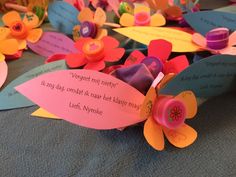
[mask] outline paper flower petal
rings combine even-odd
[[[177,99],[184,103],[184,104],[186,108],[186,118],[192,118],[196,115],[197,111],[197,101],[195,96],[193,92],[191,91],[185,91],[183,92],[182,92],[175,97]]]
[[[18,12],[16,11],[11,11],[2,16],[2,20],[3,22],[6,26],[10,26],[13,22],[17,21],[21,21],[21,18]]]
[[[168,0],[159,0],[156,4],[156,10],[162,10],[162,11],[168,8],[169,4]]]
[[[137,50],[136,50],[132,52],[126,60],[124,64],[125,66],[129,66],[135,64],[141,63],[141,62],[145,57],[145,55],[141,52]]]
[[[32,42],[30,43],[35,43],[39,40],[43,33],[43,30],[40,28],[36,28],[38,29],[33,29],[29,31],[29,33],[27,37],[27,41]]]
[[[185,55],[181,55],[179,56],[178,56],[172,59],[165,63],[164,71],[167,75],[169,73],[173,73],[177,74],[184,70],[185,69],[189,66],[189,63],[187,57]]]
[[[236,31],[234,31],[229,37],[229,41],[228,45],[231,46],[236,45]]]
[[[161,40],[154,40],[149,43],[148,52],[148,56],[152,56],[156,57],[162,61],[164,64],[166,61],[169,57],[171,53],[172,49],[172,44],[169,42],[165,40],[159,39]]]
[[[101,27],[102,25],[103,27],[103,25],[106,21],[106,13],[103,11],[105,10],[103,10],[99,7],[98,7],[95,12],[94,17],[94,21],[97,25]]]
[[[4,40],[5,39],[9,36],[10,32],[10,29],[5,27],[0,27],[0,40]]]
[[[47,118],[60,120],[62,119],[50,113],[44,109],[42,108],[40,108],[38,109],[31,114],[31,116],[34,116],[43,118]]]
[[[114,38],[109,36],[106,36],[101,39],[104,43],[104,46],[105,50],[108,50],[116,48],[119,46],[119,41]]]
[[[120,19],[120,23],[122,26],[129,27],[134,26],[134,22],[135,22],[134,16],[128,13],[124,13],[124,15],[123,13]]]
[[[5,61],[1,61],[4,57],[1,53],[0,56],[0,89],[6,80],[8,72],[8,67]]]
[[[69,54],[65,56],[67,57],[65,57],[67,65],[71,68],[77,68],[86,64],[87,62],[87,61],[84,56],[85,55],[81,53],[79,54]]]
[[[146,1],[148,4],[150,8],[155,9],[156,9],[156,2],[152,0],[146,0]]]
[[[158,13],[157,13],[153,15],[152,14],[151,19],[150,26],[162,26],[166,24],[166,21],[163,15]]]
[[[0,54],[0,62],[6,61],[5,60],[5,56],[1,53]]]
[[[182,15],[182,11],[180,7],[176,6],[171,6],[166,9],[164,11],[168,18],[173,19],[177,19],[181,17]]]
[[[213,51],[214,53],[218,53],[219,52],[221,54],[234,55],[236,55],[236,47],[228,47],[219,51]]]
[[[146,12],[150,14],[150,8],[146,6],[138,6],[134,8],[134,14],[136,14],[142,12]]]
[[[105,29],[98,29],[98,30],[97,34],[95,38],[100,40],[101,39],[106,36],[108,35],[108,31]]]
[[[153,118],[149,118],[145,123],[144,128],[144,136],[147,142],[155,149],[160,151],[164,149],[164,138],[163,134],[162,127],[153,120]]]
[[[18,41],[19,48],[17,49],[21,50],[26,49],[27,45],[27,44],[26,40],[19,40],[18,38],[17,42]]]
[[[175,77],[175,74],[173,73],[168,73],[170,74],[166,74],[165,76],[158,85],[157,87],[158,89],[159,90],[164,87],[165,87],[165,86],[169,81]]]
[[[82,52],[82,50],[84,43],[92,39],[90,38],[80,38],[77,42],[76,40],[75,47],[76,48],[81,52]]]
[[[192,41],[201,47],[205,48],[207,44],[206,41],[205,37],[198,33],[194,33],[192,37]]]
[[[32,12],[27,12],[24,17],[23,19],[23,23],[27,26],[28,29],[32,29],[37,27],[39,23],[39,19],[37,15]]]
[[[165,135],[170,143],[175,146],[179,148],[183,148],[188,146],[190,145],[196,140],[197,136],[197,132],[191,127],[186,124],[184,124],[184,125],[177,129],[173,130],[168,129],[164,127],[162,127]]]
[[[90,9],[86,7],[87,8],[85,8],[80,12],[78,16],[78,20],[81,22],[88,21],[93,21],[94,14]]]
[[[12,55],[16,53],[17,53],[19,47],[18,44],[17,40],[13,39],[8,39],[0,41],[0,53],[2,53],[6,55]]]
[[[94,62],[90,62],[85,65],[84,69],[96,70],[99,71],[105,68],[105,64],[103,60],[102,61]]]
[[[106,54],[103,60],[109,62],[114,62],[120,60],[123,55],[124,55],[125,51],[125,49],[123,48],[115,48],[117,49],[112,49],[106,52]]]

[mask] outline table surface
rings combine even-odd
[[[172,146],[166,141],[166,147],[164,151],[158,152],[151,148],[146,142],[142,134],[143,128],[142,126],[131,127],[122,132],[114,130],[108,131],[99,131],[83,128],[64,121],[58,121],[31,117],[30,113],[37,109],[37,106],[6,111],[0,111],[0,176],[9,177],[57,177],[86,176],[164,176],[176,176],[183,177],[187,176],[206,177],[224,177],[236,176],[236,107],[236,94],[232,93],[217,97],[209,100],[200,106],[196,118],[188,123],[198,131],[198,139],[194,144],[185,149],[178,149]],[[5,85],[20,75],[33,68],[43,63],[44,58],[36,55],[30,52],[24,52],[22,59],[8,63],[9,69],[9,75]],[[227,1],[220,0],[202,1],[203,8],[213,8],[220,7],[227,4]]]

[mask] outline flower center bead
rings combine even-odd
[[[226,28],[218,28],[214,29],[210,31],[206,34],[207,47],[214,50],[220,50],[226,48],[228,46],[229,36],[229,30]]]
[[[27,34],[27,29],[24,23],[20,21],[17,21],[13,22],[10,26],[11,35],[18,38],[25,38]]]
[[[83,49],[82,49],[87,59],[88,60],[92,62],[100,61],[104,56],[104,44],[103,42],[99,40],[94,40],[92,39],[90,40],[84,44]]]
[[[154,105],[153,112],[153,116],[156,121],[160,124],[170,129],[175,129],[180,127],[184,123],[186,116],[186,109],[183,103],[180,101],[170,97],[160,97],[156,102]]]
[[[149,70],[152,74],[155,79],[159,73],[163,71],[163,65],[162,63],[158,58],[149,56],[145,58],[144,58],[141,63],[145,64]]]
[[[86,21],[81,24],[80,33],[82,37],[88,37],[95,38],[97,34],[97,28],[96,24],[88,21]]]
[[[150,24],[151,18],[149,13],[145,12],[138,12],[140,13],[136,13],[134,16],[135,20],[135,25],[138,26],[146,26]]]

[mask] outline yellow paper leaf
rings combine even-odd
[[[56,119],[60,119],[58,120],[62,119],[52,114],[41,108],[38,109],[30,115],[43,118]]]
[[[172,51],[175,52],[195,52],[199,50],[200,50],[200,48],[192,42],[192,35],[183,31],[177,30],[172,28],[162,27],[129,27],[125,28],[121,28],[113,29],[115,31],[121,34],[134,40],[144,44],[147,45],[153,40],[158,39],[163,39],[168,41],[172,43],[173,47]]]

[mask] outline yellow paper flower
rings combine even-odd
[[[4,24],[7,27],[0,27],[0,31],[5,31],[1,33],[0,34],[0,38],[5,39],[10,39],[12,38],[17,40],[19,44],[19,50],[27,48],[26,47],[26,41],[33,43],[35,43],[39,40],[42,35],[43,31],[41,28],[35,28],[37,27],[39,23],[39,19],[38,18],[34,13],[30,12],[26,13],[22,21],[19,13],[15,11],[11,11],[2,16],[2,20]]]
[[[82,37],[90,37],[94,39],[101,39],[105,36],[107,36],[107,30],[102,28],[103,25],[106,21],[106,14],[101,8],[97,8],[95,12],[91,11],[89,8],[85,8],[79,13],[78,18],[78,19],[81,24],[82,25],[76,25],[73,30],[73,39],[76,41],[80,39]]]
[[[122,14],[121,18],[120,19],[120,23],[121,25],[126,27],[135,26],[162,26],[166,24],[166,21],[163,15],[158,13],[156,13],[151,16],[150,13],[150,8],[145,6],[139,6],[134,9],[134,15],[127,13]]]

